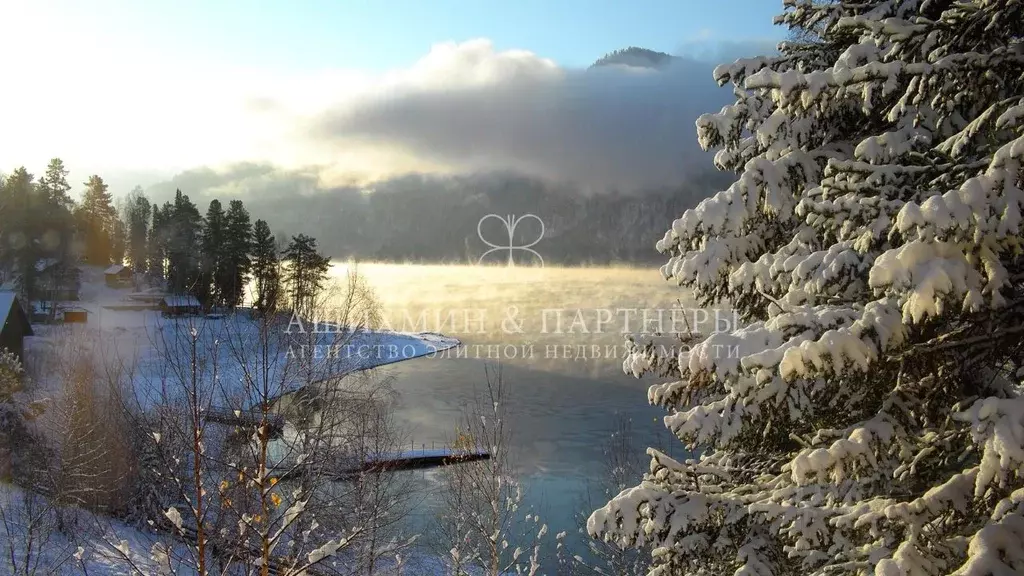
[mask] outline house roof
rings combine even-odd
[[[200,304],[196,297],[191,295],[168,295],[163,298],[164,304],[170,307],[199,307]]]
[[[33,333],[28,319],[17,298],[17,295],[13,292],[0,292],[0,332],[6,327],[8,319],[12,311],[16,314],[22,315],[23,323],[25,327],[25,335],[32,335]]]
[[[114,264],[107,268],[104,272],[105,275],[119,274],[126,269],[126,266],[119,264]]]

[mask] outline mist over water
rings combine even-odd
[[[641,332],[645,309],[650,332],[659,324],[657,310],[662,310],[661,330],[671,331],[670,309],[692,308],[681,289],[663,280],[657,268],[588,268],[359,264],[356,269],[375,291],[388,327],[398,330],[438,331],[461,339],[462,351],[408,361],[378,369],[385,376],[393,376],[399,399],[398,420],[405,424],[410,442],[417,447],[447,443],[460,421],[462,408],[485,383],[485,365],[501,366],[504,381],[511,386],[510,415],[517,462],[526,481],[528,500],[542,510],[553,531],[574,530],[573,519],[586,488],[586,480],[600,473],[602,443],[613,431],[616,414],[631,418],[640,457],[646,446],[655,446],[677,456],[684,451],[660,423],[664,410],[647,405],[647,388],[657,380],[638,380],[621,372],[625,335]],[[336,263],[331,273],[342,277],[351,265]],[[430,483],[430,472],[421,475]]]

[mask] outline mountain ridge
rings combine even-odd
[[[679,58],[666,53],[635,46],[630,46],[623,49],[619,49],[605,54],[591,65],[590,69],[606,66],[626,66],[659,69],[665,68]]]

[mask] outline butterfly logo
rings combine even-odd
[[[500,216],[496,214],[489,214],[481,218],[477,228],[480,239],[490,248],[478,260],[478,266],[492,253],[504,251],[508,251],[508,267],[515,266],[515,251],[520,251],[533,255],[539,262],[542,268],[544,264],[543,258],[532,248],[543,238],[545,231],[544,223],[539,217],[533,214],[526,214],[520,217],[514,215]],[[506,229],[508,236],[508,244],[504,245],[492,243],[484,237],[483,224],[490,219],[495,219],[502,223]],[[519,245],[515,244],[515,230],[524,220],[535,220],[540,226],[539,234],[536,239],[529,243]]]

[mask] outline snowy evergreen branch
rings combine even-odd
[[[591,534],[623,545],[653,548],[651,574],[1006,574],[1024,571],[1024,404],[1021,365],[1024,177],[1024,3],[987,0],[951,3],[927,0],[832,1],[789,0],[777,22],[789,26],[800,40],[780,44],[780,56],[742,59],[715,69],[715,80],[733,85],[736,102],[696,121],[702,147],[716,148],[715,165],[738,174],[737,182],[680,216],[656,247],[670,258],[661,271],[705,305],[732,305],[746,325],[711,335],[666,357],[656,347],[629,341],[625,372],[669,376],[675,381],[650,387],[648,400],[669,410],[664,424],[700,457],[681,462],[651,450],[652,464],[640,485],[624,491],[589,518]]]

